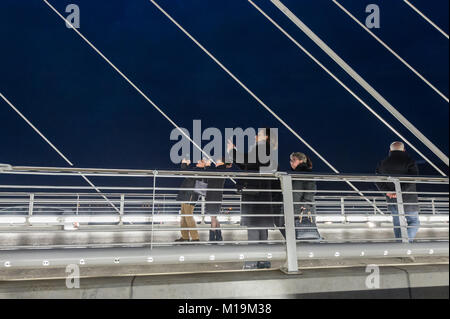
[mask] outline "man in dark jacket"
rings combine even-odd
[[[390,175],[399,175],[403,176],[408,175],[418,175],[419,173],[418,168],[415,162],[406,152],[404,144],[401,142],[393,142],[390,147],[390,151],[389,156],[378,164],[376,171],[377,174]],[[420,225],[419,216],[418,196],[415,183],[402,183],[401,188],[407,227],[408,225],[407,232],[410,243],[415,237]],[[377,186],[380,191],[386,192],[388,208],[392,215],[394,227],[394,233],[396,238],[401,238],[400,219],[398,211],[398,207],[396,197],[395,186],[391,183],[376,183]],[[404,194],[404,192],[408,192],[408,194]]]
[[[260,242],[268,240],[268,229],[274,227],[274,219],[271,215],[273,210],[271,203],[272,199],[272,193],[266,190],[272,190],[272,181],[267,179],[247,179],[243,180],[239,180],[237,187],[243,189],[242,198],[242,202],[255,202],[257,203],[241,203],[241,226],[247,226],[248,241]],[[255,135],[255,143],[249,151],[243,154],[238,152],[234,144],[229,140],[227,146],[227,152],[231,154],[233,161],[241,170],[248,171],[258,172],[264,167],[271,167],[270,165],[278,166],[277,163],[265,163],[260,159],[260,155],[265,151],[268,155],[278,151],[277,138],[274,134],[270,137],[271,131],[269,128],[259,129],[257,137]],[[244,263],[246,269],[257,268],[270,268],[271,263],[266,261],[252,262],[248,261]],[[258,204],[257,202],[266,202],[263,204]]]

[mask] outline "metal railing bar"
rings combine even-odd
[[[207,171],[202,172],[199,174],[194,171],[162,171],[158,170],[158,176],[163,177],[178,177],[219,178],[219,177],[226,178],[232,177],[241,178],[248,177],[251,179],[263,179],[267,178],[272,179],[277,179],[272,173],[242,172],[232,172],[225,175],[221,172]],[[53,172],[87,172],[96,172],[99,176],[103,176],[100,172],[118,172],[117,176],[122,177],[130,177],[126,172],[145,172],[145,175],[139,175],[139,177],[148,177],[153,175],[153,170],[100,169],[78,168],[66,168],[44,167],[25,167],[13,166],[11,170],[0,171],[0,173],[5,173],[17,171],[26,171],[25,173],[37,172],[42,171],[50,174]],[[367,182],[376,181],[381,181],[390,182],[392,177],[387,175],[354,175],[337,174],[333,175],[327,174],[317,174],[313,176],[310,174],[290,174],[293,180],[299,178],[311,180],[317,180],[330,179],[330,181],[342,181],[345,179],[352,181],[356,181],[353,179],[362,179]],[[428,182],[439,183],[443,182],[448,184],[450,178],[446,177],[418,176],[394,176],[401,182]]]

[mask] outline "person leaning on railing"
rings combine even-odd
[[[316,225],[316,212],[314,203],[315,199],[314,200],[315,192],[317,187],[315,181],[309,180],[292,180],[292,189],[296,192],[293,192],[294,210],[295,215],[299,214],[301,216],[295,217],[296,237],[297,240],[320,240],[321,238]],[[298,152],[290,154],[290,164],[292,171],[300,173],[307,173],[312,172],[312,161],[304,153]],[[304,190],[304,192],[297,192],[300,190]]]
[[[405,145],[401,142],[393,142],[390,147],[389,156],[378,164],[376,171],[377,174],[390,175],[398,175],[402,176],[407,175],[419,175],[419,171],[416,163],[406,152]],[[410,242],[412,242],[418,232],[420,224],[419,215],[418,197],[415,183],[402,183],[401,186],[402,196],[404,204],[404,209],[407,225],[407,234]],[[395,238],[401,238],[400,220],[399,215],[396,196],[395,187],[392,183],[376,183],[376,185],[380,191],[386,192],[388,208],[392,215],[393,219]],[[404,192],[408,192],[408,194],[404,194]]]
[[[214,228],[214,230],[210,230],[209,241],[223,241],[222,233],[220,227],[221,227],[217,216],[220,214],[222,205],[221,203],[209,203],[212,202],[221,202],[223,198],[223,190],[225,183],[225,178],[209,178],[207,184],[208,184],[207,189],[205,201],[205,214],[209,215],[211,219],[211,228]],[[207,168],[219,172],[225,172],[225,170],[231,168],[233,164],[225,163],[225,159],[217,159],[214,168],[211,166]],[[213,190],[211,189],[222,189],[220,190]]]
[[[199,235],[197,230],[195,230],[196,226],[196,222],[194,218],[193,213],[195,207],[195,203],[189,203],[191,202],[195,202],[198,200],[199,194],[194,191],[196,184],[197,178],[187,177],[182,182],[180,186],[180,190],[177,196],[177,201],[183,202],[181,205],[181,216],[180,220],[181,234],[181,238],[175,240],[175,242],[187,242],[191,240],[194,241],[199,241]],[[183,159],[181,165],[181,169],[184,170],[188,169],[190,164],[190,160]],[[202,161],[199,161],[196,166],[198,168],[204,168],[206,164]],[[189,230],[185,230],[182,228],[189,228]],[[182,189],[186,187],[186,190]]]

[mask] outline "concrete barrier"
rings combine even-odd
[[[82,278],[80,282],[80,288],[67,289],[65,279],[47,280],[35,280],[0,282],[0,298],[66,298],[77,299],[81,298],[142,299],[204,299],[217,298],[221,299],[242,298],[299,298],[332,296],[339,297],[381,297],[387,294],[391,297],[402,298],[427,297],[431,296],[436,297],[448,298],[449,270],[447,265],[406,265],[380,267],[379,288],[369,289],[366,285],[366,281],[370,273],[366,267],[307,269],[300,275],[287,275],[277,270],[263,271],[230,272],[195,274],[160,275],[146,276],[126,276],[111,278]],[[433,294],[420,293],[420,289],[439,289]]]

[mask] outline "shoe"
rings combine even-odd
[[[243,269],[245,270],[258,269],[258,262],[248,261],[249,262],[245,262],[244,265]]]
[[[261,261],[257,262],[257,268],[260,269],[266,269],[271,268],[271,262],[269,261]]]
[[[192,239],[191,242],[200,242],[200,240],[198,239]]]
[[[174,241],[176,242],[187,242],[190,240],[182,238],[179,238]]]
[[[212,241],[216,241],[216,231],[210,230],[209,233],[209,239],[210,243]]]
[[[223,241],[222,234],[221,230],[216,230],[215,233],[215,240],[218,241]]]

